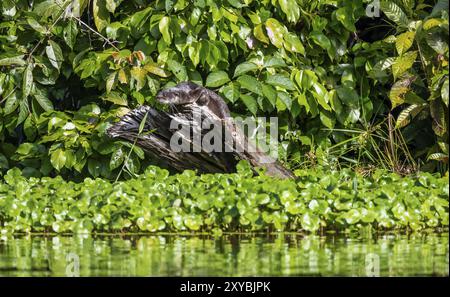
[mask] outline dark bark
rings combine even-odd
[[[118,122],[108,129],[107,134],[111,137],[124,139],[131,142],[135,141],[137,145],[156,158],[164,160],[166,164],[175,169],[181,171],[187,169],[196,169],[201,173],[223,173],[235,171],[235,166],[239,160],[247,160],[254,167],[265,167],[267,175],[283,178],[293,178],[293,173],[284,167],[277,161],[272,159],[265,153],[256,149],[254,145],[250,143],[246,146],[248,142],[247,138],[243,132],[236,128],[232,120],[228,119],[221,119],[205,106],[199,106],[194,102],[189,104],[170,106],[170,112],[160,111],[148,106],[142,106],[131,111]],[[202,147],[201,152],[176,152],[171,149],[170,142],[175,132],[188,143],[192,150],[194,143],[191,136],[195,133],[201,133],[202,137],[211,130],[200,128],[200,123],[209,118],[211,122],[222,125],[222,134],[231,133],[234,145],[230,143],[222,143],[223,147],[227,146],[231,152],[205,152]],[[187,133],[182,133],[179,128],[170,129],[171,120],[180,123],[191,123],[191,130]],[[140,124],[144,118],[146,113],[148,113],[146,122],[142,133],[138,135]],[[201,122],[197,120],[201,118]]]

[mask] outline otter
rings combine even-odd
[[[174,87],[163,90],[157,94],[156,99],[159,103],[171,105],[184,105],[195,104],[201,107],[205,107],[223,122],[231,118],[230,110],[222,98],[214,92],[210,90],[191,82],[182,82]],[[232,154],[221,152],[215,152],[216,157],[220,160],[219,164],[224,166],[223,170],[226,172],[233,172],[237,162]],[[234,127],[232,127],[233,131]]]
[[[212,91],[191,82],[183,82],[174,87],[163,90],[157,94],[156,99],[159,103],[171,105],[171,110],[167,112],[158,110],[148,106],[141,106],[131,111],[106,131],[111,138],[121,138],[136,144],[152,154],[157,158],[165,161],[169,167],[180,170],[197,168],[201,173],[236,172],[236,165],[239,160],[248,160],[253,167],[265,167],[269,175],[285,178],[294,178],[294,174],[277,161],[273,162],[266,162],[271,157],[262,151],[250,149],[247,137],[243,131],[234,125],[228,107],[221,97]],[[193,110],[198,106],[209,110],[204,118],[217,117],[221,121],[224,131],[232,136],[232,142],[223,144],[231,146],[231,151],[193,152],[172,152],[170,141],[174,133],[169,124],[175,117],[184,121],[193,120],[194,114]],[[140,135],[139,129],[144,118],[146,118],[145,130],[153,133]],[[211,131],[196,125],[197,129],[203,134]],[[190,135],[186,135],[186,139],[190,139]],[[177,104],[180,108],[176,108]]]
[[[182,82],[174,87],[163,90],[158,93],[156,97],[157,101],[163,104],[183,105],[195,103],[200,106],[204,106],[208,108],[217,116],[221,119],[224,119],[230,117],[230,111],[228,107],[221,97],[214,92],[196,84],[191,82]]]

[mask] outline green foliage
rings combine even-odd
[[[236,174],[220,174],[198,175],[188,170],[180,174],[170,175],[168,171],[152,166],[148,167],[144,174],[135,179],[114,183],[101,179],[86,178],[83,182],[64,181],[61,177],[53,178],[24,178],[18,169],[12,169],[4,176],[5,182],[0,184],[0,225],[3,231],[12,233],[31,232],[81,233],[86,232],[149,232],[168,231],[172,232],[195,231],[211,232],[218,235],[223,232],[270,231],[317,232],[321,230],[352,231],[364,227],[375,230],[414,230],[448,227],[449,194],[448,176],[440,177],[425,172],[413,177],[402,178],[398,175],[377,170],[370,178],[358,175],[349,170],[336,171],[296,170],[297,179],[288,180],[274,179],[263,174],[254,177],[248,163],[240,162]]]
[[[448,161],[448,40],[448,4],[440,0],[432,7],[422,1],[381,1],[383,14],[374,25],[366,24],[365,6],[367,1],[254,0],[200,0],[196,1],[140,0],[39,0],[31,2],[23,0],[5,0],[0,5],[0,173],[16,165],[40,175],[56,174],[113,177],[117,175],[106,171],[121,167],[125,143],[107,141],[103,132],[110,122],[128,109],[144,104],[155,105],[155,95],[160,89],[187,80],[212,88],[224,97],[235,115],[278,115],[282,143],[280,155],[293,167],[297,167],[310,151],[325,151],[335,144],[353,138],[342,129],[369,129],[370,124],[385,120],[391,111],[398,118],[397,124],[408,146],[424,169],[433,170],[439,160]],[[140,156],[138,152],[128,167],[131,176],[140,170]],[[96,106],[98,114],[74,120],[74,115]],[[64,124],[74,121],[75,128],[65,130],[60,125],[47,124],[61,119]],[[341,161],[356,156],[344,148],[337,155]],[[23,142],[34,149],[30,155],[24,154]],[[378,30],[383,38],[370,36]],[[72,136],[81,140],[71,142]]]
[[[395,44],[397,54],[393,57],[392,70],[394,82],[389,94],[393,109],[399,106],[403,106],[396,123],[396,128],[402,128],[411,124],[415,118],[421,119],[428,118],[432,123],[432,128],[436,136],[436,143],[427,153],[429,159],[439,160],[448,162],[448,83],[449,79],[448,74],[448,1],[438,1],[432,12],[428,13],[429,7],[419,2],[415,7],[391,3],[389,5],[383,4],[382,9],[389,18],[398,24],[396,35],[392,35],[385,39],[386,43]],[[446,4],[447,11],[442,6]]]

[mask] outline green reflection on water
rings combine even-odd
[[[205,236],[111,236],[93,237],[85,236],[67,237],[57,236],[53,237],[33,236],[0,239],[0,276],[63,276],[76,274],[75,262],[79,259],[79,275],[84,276],[288,276],[311,275],[334,276],[365,276],[369,273],[376,273],[376,269],[369,268],[374,258],[379,260],[379,271],[381,276],[411,276],[415,275],[438,276],[449,276],[449,239],[448,234],[419,234],[415,235],[387,235],[372,239],[363,239],[333,236],[320,237],[316,236],[258,236],[232,235],[217,239]]]

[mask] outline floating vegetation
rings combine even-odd
[[[134,179],[114,183],[108,180],[87,178],[80,184],[60,178],[24,178],[18,169],[9,170],[0,184],[0,224],[3,233],[40,232],[73,233],[130,232],[204,232],[219,235],[225,232],[261,232],[282,231],[297,232],[354,231],[365,227],[372,230],[415,230],[447,228],[449,221],[449,178],[422,172],[413,177],[402,177],[396,174],[378,170],[369,177],[365,177],[351,171],[296,170],[297,179],[281,180],[261,174],[255,177],[248,163],[240,162],[238,166],[238,172],[233,174],[213,174],[199,175],[189,170],[171,176],[167,170],[151,166],[141,175]]]

